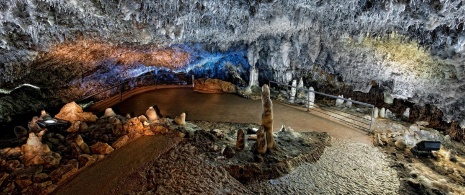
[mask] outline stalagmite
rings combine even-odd
[[[237,133],[236,148],[238,151],[242,151],[245,147],[245,134],[243,129],[239,129]]]
[[[297,90],[298,90],[297,94],[297,98],[300,99],[304,99],[306,95],[305,94],[303,82],[302,78],[300,78],[300,79],[297,86]]]
[[[378,118],[379,116],[379,109],[376,107],[375,106],[373,113],[373,118]]]
[[[265,131],[263,126],[260,126],[259,130],[256,132],[257,136],[257,139],[255,147],[257,153],[261,154],[265,154],[267,150],[267,139]]]
[[[406,109],[403,114],[402,116],[408,119],[410,114],[410,108],[406,108]]]
[[[308,108],[313,108],[314,106],[315,96],[314,89],[313,87],[309,87],[310,92],[309,90],[308,95],[308,101],[309,101],[307,105],[308,105]]]
[[[273,136],[273,107],[272,102],[270,98],[270,91],[269,87],[266,84],[262,86],[262,104],[263,108],[262,119],[262,125],[266,134],[267,144],[267,148],[271,149],[276,148]]]
[[[158,117],[156,112],[152,106],[146,111],[146,115],[148,119],[151,122],[149,123],[153,123],[157,121],[158,121]]]
[[[379,117],[381,118],[385,118],[386,116],[385,115],[386,111],[384,107],[380,109],[379,113]]]
[[[342,99],[336,99],[336,103],[335,106],[338,107],[342,107],[343,103],[344,105],[344,100]],[[343,95],[340,95],[337,97],[342,98],[343,98]]]
[[[289,102],[292,103],[296,102],[295,101],[296,92],[297,82],[298,81],[294,80],[292,82],[292,87],[291,89]]]
[[[350,108],[351,108],[352,104],[352,102],[348,101],[346,101],[345,106],[345,107]],[[348,98],[348,100],[351,100],[351,98]]]
[[[116,116],[116,113],[111,109],[113,108],[107,108],[104,113],[104,116],[102,117],[112,117]]]
[[[181,113],[180,116],[176,116],[175,119],[175,123],[179,125],[183,125],[187,124],[185,122],[186,115],[185,113]]]

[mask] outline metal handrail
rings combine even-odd
[[[316,94],[336,99],[340,99],[346,101],[371,108],[371,117],[370,122],[369,124],[355,119],[350,117],[345,116],[341,114],[324,109],[320,109],[322,110],[333,113],[338,115],[355,121],[361,123],[368,125],[369,125],[369,128],[364,128],[361,126],[348,121],[346,121],[341,118],[330,115],[330,114],[315,110],[315,111],[331,116],[331,117],[339,119],[351,125],[352,126],[357,126],[362,129],[368,129],[371,133],[372,129],[374,120],[374,110],[375,106],[374,105],[358,101],[344,98],[312,90],[311,90],[304,88],[297,87],[283,83],[278,82],[274,81],[269,81],[269,86],[272,83],[276,84],[279,86],[284,86],[298,89],[307,92],[312,92]],[[338,110],[341,112],[363,119],[368,120],[363,117],[357,116],[356,115],[345,112]],[[308,103],[311,101],[308,99],[304,100]]]

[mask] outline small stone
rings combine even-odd
[[[257,135],[255,134],[253,135],[248,135],[248,140],[257,140]]]
[[[127,135],[123,135],[125,136],[122,136],[112,144],[112,147],[116,149],[120,148],[126,144],[127,144],[129,140],[129,136]]]
[[[225,137],[225,134],[223,130],[218,129],[214,129],[209,132],[211,133],[217,137],[217,138],[222,139]]]
[[[116,115],[116,114],[113,110],[112,108],[106,108],[106,109],[104,113],[103,117],[115,117]]]
[[[100,160],[104,159],[105,155],[101,154],[93,154],[92,156],[96,161],[100,161]]]
[[[79,128],[79,132],[84,133],[88,132],[89,130],[87,123],[83,122],[81,122]]]
[[[106,143],[100,142],[98,142],[91,146],[91,148],[92,152],[96,154],[106,154],[104,155],[110,154],[114,150],[111,146]]]
[[[236,148],[238,151],[242,151],[245,147],[245,137],[244,130],[240,129],[237,131],[237,135]]]
[[[235,152],[233,148],[229,146],[226,146],[226,147],[223,152],[223,155],[227,158],[232,158],[235,154]]]
[[[8,173],[3,172],[1,173],[0,174],[0,186],[2,186],[2,185],[5,180],[9,175]]]
[[[78,167],[79,163],[76,159],[72,159],[65,165],[60,166],[59,168],[55,170],[50,173],[50,177],[55,184],[59,184],[68,178],[73,175],[78,171]]]
[[[78,132],[80,127],[81,121],[74,121],[71,125],[66,131],[70,133],[73,133]]]
[[[138,118],[141,123],[147,122],[148,120],[148,118],[144,115],[140,115]]]
[[[88,154],[90,153],[90,151],[89,147],[84,141],[81,135],[77,134],[74,140],[75,144],[76,143],[83,153]]]
[[[73,142],[73,143],[70,144],[71,149],[74,157],[76,157],[80,155],[81,153],[82,155],[82,151],[77,144]]]
[[[2,157],[9,158],[16,158],[20,156],[22,152],[20,147],[17,147],[13,148],[8,148],[0,149],[0,154]]]
[[[62,107],[60,111],[56,116],[55,114],[55,118],[68,121],[72,123],[72,122],[77,121],[92,122],[96,122],[98,117],[90,112],[84,112],[82,108],[77,104],[75,102],[71,102]]]
[[[185,125],[186,123],[185,124],[186,115],[185,113],[181,113],[180,116],[176,116],[174,120],[176,124],[181,125]]]
[[[25,189],[28,186],[32,184],[32,180],[30,176],[26,175],[21,175],[23,176],[18,176],[15,178],[15,182],[17,186],[21,189]]]
[[[137,117],[135,117],[126,121],[126,122],[123,126],[124,130],[129,133],[143,133],[143,124],[141,123]]]
[[[78,159],[80,167],[80,168],[93,164],[93,163],[97,161],[96,160],[93,156],[87,154],[83,154],[79,156]]]
[[[50,179],[48,175],[45,173],[37,173],[39,174],[35,174],[33,178],[33,182],[36,183],[41,183],[46,181]]]
[[[8,171],[13,172],[21,169],[25,167],[24,166],[19,160],[7,160],[5,166],[6,164],[7,170],[10,170]]]
[[[31,185],[24,191],[21,192],[24,194],[49,194],[53,192],[56,189],[57,185],[55,185],[51,182],[53,181],[48,181],[40,183],[35,183]]]

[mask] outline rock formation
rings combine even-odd
[[[104,113],[103,117],[112,117],[116,116],[116,114],[113,110],[112,108],[106,108],[105,112]]]
[[[296,90],[297,85],[297,81],[295,80],[293,80],[292,83],[291,91],[290,92],[289,101],[290,103],[294,103],[295,102],[295,98],[297,89]]]
[[[42,144],[38,137],[37,137],[35,133],[31,132],[30,134],[29,132],[29,137],[26,144],[22,145],[21,149],[23,154],[24,154],[22,157],[22,161],[26,166],[31,165],[38,165],[53,166],[58,165],[61,159],[61,157],[58,153],[52,152],[48,146],[49,145],[43,144]]]
[[[386,118],[386,110],[384,107],[380,109],[379,113],[379,117],[382,118]]]
[[[262,125],[266,135],[267,145],[267,149],[272,149],[276,148],[273,135],[273,106],[272,102],[270,98],[270,91],[269,87],[266,84],[262,86],[262,106],[263,110],[262,115]]]
[[[244,150],[245,146],[245,134],[243,129],[239,129],[237,132],[236,149],[236,150],[240,151]]]
[[[149,107],[145,114],[150,123],[153,123],[158,121],[158,116],[154,108],[153,107]]]
[[[312,108],[314,107],[315,97],[314,89],[313,87],[309,87],[309,91],[307,95],[308,97],[308,101],[307,106],[308,108]]]
[[[350,108],[352,107],[352,102],[348,101],[345,102],[345,107]],[[351,100],[351,98],[348,98],[348,100]]]
[[[229,82],[220,80],[218,79],[197,79],[193,82],[195,82],[194,89],[194,91],[196,91],[204,93],[234,93],[237,91],[235,85]]]
[[[378,118],[379,116],[379,110],[376,106],[373,111],[373,118]]]
[[[339,98],[337,99],[336,100],[335,106],[338,107],[342,107],[344,103],[344,100],[342,99],[338,99],[341,98],[344,98],[343,95],[340,95],[338,96]]]
[[[84,112],[82,108],[77,104],[75,102],[71,102],[62,107],[60,111],[56,116],[55,114],[55,118],[65,120],[71,122],[79,121],[88,122],[96,122],[97,118],[98,117],[90,112]]]
[[[255,151],[259,154],[265,154],[267,151],[267,135],[263,126],[260,126],[259,130],[256,132],[257,138],[255,145]]]
[[[185,113],[181,113],[180,116],[176,116],[174,120],[176,124],[181,125],[185,125],[186,114]]]

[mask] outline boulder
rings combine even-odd
[[[112,144],[112,147],[116,149],[120,148],[126,144],[127,144],[129,140],[129,136],[127,135],[123,135],[125,136],[122,136]]]
[[[55,118],[68,121],[71,122],[77,121],[90,122],[96,122],[97,118],[98,117],[90,112],[84,112],[82,108],[77,104],[75,102],[71,102],[62,107],[60,111],[56,116],[55,114]]]
[[[106,143],[100,142],[98,142],[91,146],[91,148],[92,152],[96,154],[102,154],[106,155],[109,154],[115,150],[112,147]]]

